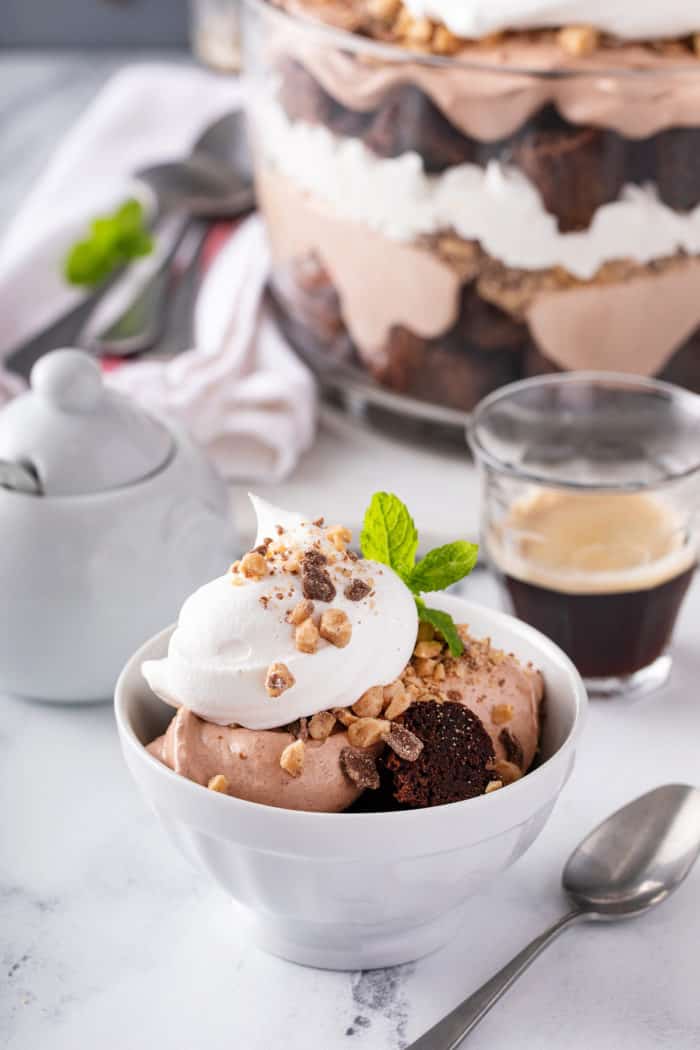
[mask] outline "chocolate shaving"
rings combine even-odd
[[[377,790],[380,786],[380,779],[374,758],[370,754],[351,748],[344,748],[340,753],[340,761],[341,767],[346,776],[357,786],[363,789]]]
[[[404,726],[397,723],[393,723],[388,733],[383,738],[396,755],[408,762],[416,762],[424,747],[423,743],[417,736]]]
[[[344,594],[347,599],[354,602],[363,600],[370,592],[370,586],[364,581],[359,579],[355,579],[344,589]]]
[[[507,728],[504,728],[499,735],[499,739],[503,746],[506,753],[506,757],[508,761],[514,763],[522,772],[524,769],[524,755],[522,747],[516,736],[510,732]]]
[[[326,560],[322,554],[311,551],[305,553],[301,566],[302,584],[302,591],[305,598],[327,602],[332,602],[336,595],[336,589],[330,576],[325,568]]]

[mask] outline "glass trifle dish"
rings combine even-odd
[[[259,201],[267,222],[273,261],[272,289],[284,329],[299,350],[328,373],[362,378],[367,389],[401,395],[445,411],[466,413],[487,393],[506,382],[546,372],[592,367],[658,376],[700,391],[700,8],[691,0],[442,0],[245,0],[244,43]]]

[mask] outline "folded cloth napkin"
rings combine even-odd
[[[92,216],[111,210],[136,190],[131,174],[139,168],[185,155],[208,123],[241,105],[238,81],[182,66],[151,63],[128,67],[109,81],[56,151],[0,243],[0,359],[58,319],[81,300],[82,292],[65,284],[60,265],[70,245],[81,236]],[[255,216],[241,226],[218,255],[204,281],[195,312],[195,348],[169,360],[144,360],[125,363],[110,371],[106,380],[150,409],[180,420],[210,455],[224,477],[274,481],[286,475],[313,440],[315,424],[315,392],[312,377],[281,337],[263,304],[270,259],[260,220]],[[0,403],[19,392],[21,379],[0,369]]]

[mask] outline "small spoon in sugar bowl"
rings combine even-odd
[[[476,992],[410,1046],[407,1050],[455,1050],[517,979],[552,941],[567,928],[583,920],[612,921],[639,916],[666,899],[683,882],[700,854],[700,789],[683,785],[665,785],[649,792],[614,813],[585,839],[571,855],[563,871],[562,886],[575,907],[536,939]]]

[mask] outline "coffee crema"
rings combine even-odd
[[[642,493],[575,492],[541,489],[515,502],[504,519],[492,528],[487,540],[492,565],[502,576],[516,615],[545,633],[564,649],[584,676],[592,679],[625,677],[652,664],[666,650],[683,600],[695,568],[697,553],[681,518],[658,498]]]

